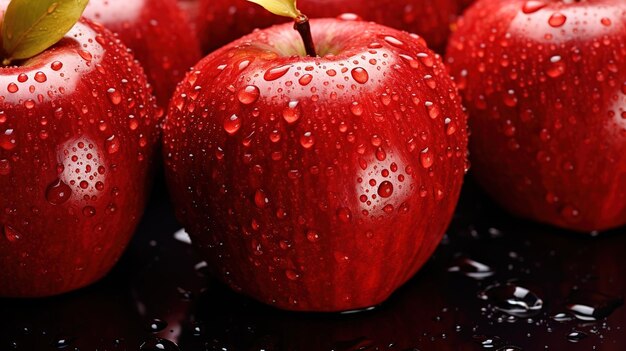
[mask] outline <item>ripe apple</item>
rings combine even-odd
[[[87,285],[106,274],[120,256],[128,242],[142,213],[150,185],[149,178],[158,137],[156,105],[142,69],[111,32],[86,20],[81,20],[54,46],[31,58],[0,68],[0,234],[0,297],[36,297],[58,294]],[[0,8],[5,9],[9,1],[1,1]],[[50,12],[53,17],[56,7]]]
[[[154,87],[155,94],[160,105],[166,107],[177,83],[181,81],[188,70],[201,58],[198,40],[188,21],[175,0],[90,0],[84,15],[102,24],[119,35],[120,39],[131,49],[136,57],[142,64],[151,83]]]
[[[450,23],[455,19],[459,9],[456,0],[402,0],[388,1],[366,0],[306,0],[298,3],[302,11],[312,18],[335,17],[339,14],[346,13],[356,14],[366,20],[414,33],[424,37],[430,48],[443,53],[448,36]],[[205,53],[211,52],[235,39],[252,32],[255,28],[265,28],[278,23],[285,23],[287,19],[274,16],[257,5],[241,0],[200,0],[197,22],[199,36]]]
[[[523,217],[578,231],[604,230],[626,224],[626,162],[626,46],[626,3],[618,0],[592,1],[566,1],[482,0],[471,7],[461,20],[448,48],[447,61],[469,111],[472,131],[471,150],[474,173],[477,179],[496,200],[513,213]]]
[[[438,244],[450,220],[457,201],[466,165],[466,121],[457,92],[440,59],[418,36],[366,21],[320,19],[311,21],[312,35],[319,57],[304,56],[303,46],[291,23],[260,30],[226,46],[203,59],[180,84],[172,100],[164,127],[164,160],[167,179],[178,216],[216,276],[238,291],[283,309],[306,311],[339,311],[363,308],[381,303],[424,264]]]

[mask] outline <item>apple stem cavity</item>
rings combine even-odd
[[[296,4],[296,0],[246,0],[259,5],[268,11],[276,15],[291,18],[294,20],[294,28],[301,36],[307,56],[313,57],[317,57],[317,55],[312,37],[310,25],[308,17],[300,12],[297,8]]]

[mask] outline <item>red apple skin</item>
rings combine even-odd
[[[256,32],[221,49],[202,60],[179,86],[172,100],[164,128],[164,164],[177,215],[215,274],[235,290],[282,309],[302,311],[342,311],[368,307],[382,302],[424,264],[438,244],[450,220],[457,201],[466,165],[466,121],[457,92],[440,59],[417,36],[368,22],[324,19],[311,21],[314,40],[321,55],[331,46],[335,55],[315,58],[292,55],[301,42],[291,23]]]
[[[472,134],[470,145],[474,174],[478,180],[497,201],[515,215],[577,231],[604,230],[626,224],[626,123],[626,2],[603,0],[566,3],[559,1],[546,2],[489,0],[479,1],[466,12],[449,43],[447,61],[469,111]]]
[[[40,297],[58,294],[82,287],[102,277],[115,263],[126,246],[143,211],[150,185],[149,176],[159,135],[157,107],[142,69],[114,35],[100,26],[81,20],[62,40],[50,49],[16,66],[0,68],[0,209],[0,293],[1,297]]]
[[[179,7],[185,15],[191,27],[196,34],[197,32],[196,25],[199,14],[199,0],[178,0],[177,3]]]
[[[455,19],[458,12],[457,0],[316,0],[298,1],[298,8],[310,18],[317,18],[334,17],[343,13],[351,13],[356,14],[366,20],[374,22],[421,35],[425,38],[430,48],[440,52],[444,51],[450,28],[450,23]],[[204,53],[211,52],[232,41],[242,36],[250,33],[257,28],[265,28],[275,24],[288,22],[290,20],[272,14],[255,4],[244,0],[200,0],[197,26]]]
[[[84,16],[102,24],[119,35],[120,39],[131,49],[144,68],[160,105],[166,107],[178,82],[182,80],[186,72],[201,58],[199,42],[187,19],[175,0],[90,0],[85,12]]]

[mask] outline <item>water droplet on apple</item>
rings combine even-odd
[[[301,136],[300,141],[301,146],[307,149],[311,148],[314,145],[315,141],[315,140],[311,132],[306,132]]]
[[[351,106],[350,105],[350,109],[353,115],[357,116],[361,116],[364,112],[364,109],[362,105],[357,102],[353,102]]]
[[[21,238],[21,234],[16,230],[10,226],[5,224],[4,229],[4,235],[7,240],[12,243],[16,242]]]
[[[354,68],[351,72],[351,74],[354,80],[361,84],[365,84],[369,80],[369,76],[367,71],[360,67],[356,67],[358,68]]]
[[[423,167],[427,169],[431,167],[434,163],[434,157],[432,153],[429,148],[424,148],[420,153],[420,162]]]
[[[42,83],[46,82],[47,78],[47,77],[44,72],[39,71],[35,74],[34,78],[36,82]]]
[[[19,91],[19,89],[17,85],[14,83],[12,82],[8,84],[7,89],[9,93],[15,93]]]
[[[51,63],[51,69],[55,71],[59,71],[63,66],[63,63],[59,61],[55,61]]]
[[[241,121],[237,115],[233,114],[228,118],[226,118],[223,125],[224,129],[229,135],[233,135],[238,132],[241,127]]]
[[[590,291],[583,291],[575,290],[569,295],[566,307],[568,311],[574,315],[577,319],[585,321],[594,321],[601,320],[609,316],[619,307],[623,305],[623,298],[611,296],[596,292]]]
[[[260,95],[260,91],[259,88],[253,85],[248,85],[239,91],[238,95],[238,99],[242,104],[247,105],[251,104],[257,101]]]
[[[352,214],[350,210],[351,209],[345,208],[347,207],[342,207],[337,210],[337,218],[342,222],[346,223],[350,222],[352,218]]]
[[[109,88],[107,91],[109,98],[110,101],[115,105],[117,105],[121,103],[122,97],[120,93],[114,88]]]
[[[285,75],[290,69],[293,66],[289,65],[283,65],[281,66],[275,67],[270,69],[266,71],[264,75],[264,79],[267,81],[273,81],[278,79]]]
[[[558,12],[556,12],[551,15],[548,21],[549,25],[556,28],[561,26],[565,24],[566,20],[566,16]]]
[[[283,110],[282,114],[284,119],[287,123],[292,124],[299,120],[301,113],[300,107],[299,105],[299,101],[294,100],[289,102],[288,106]]]
[[[86,217],[91,217],[95,216],[96,212],[96,209],[92,206],[85,206],[82,210],[83,215]]]
[[[269,200],[262,189],[257,189],[254,196],[254,201],[256,206],[261,209],[265,208],[266,206],[269,202]]]
[[[380,185],[377,192],[379,196],[383,197],[381,198],[386,198],[390,197],[393,193],[394,188],[392,183],[388,181],[383,181]]]
[[[113,135],[106,139],[105,144],[105,148],[109,154],[113,154],[119,151],[120,146],[119,139],[114,135]]]
[[[317,242],[319,239],[320,238],[318,233],[316,231],[312,230],[308,230],[306,234],[307,240],[311,242]]]
[[[71,197],[72,191],[69,186],[59,179],[58,179],[49,185],[46,191],[46,198],[48,202],[54,205],[60,205],[67,201]]]
[[[299,277],[299,276],[295,271],[291,270],[286,270],[285,273],[286,277],[290,280],[294,281],[298,279]]]
[[[403,42],[396,38],[392,36],[385,36],[383,39],[388,43],[396,47],[403,48],[404,44]]]
[[[301,77],[300,76],[299,83],[300,85],[305,86],[309,84],[312,81],[313,77],[311,74],[306,74]]]
[[[530,14],[535,12],[543,8],[548,5],[544,2],[542,1],[530,0],[532,1],[528,1],[523,5],[522,10],[525,14]]]
[[[7,129],[4,133],[0,134],[0,147],[5,150],[11,150],[15,148],[17,142],[15,136],[13,135],[14,131],[13,129]]]
[[[551,65],[550,66],[546,72],[548,76],[552,78],[556,78],[562,75],[565,71],[565,64],[561,58],[561,56],[555,55],[550,58]]]

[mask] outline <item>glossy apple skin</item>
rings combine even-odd
[[[52,48],[20,65],[0,69],[0,228],[0,297],[38,297],[58,294],[85,286],[106,274],[124,250],[142,214],[150,185],[151,166],[159,136],[157,107],[142,69],[114,35],[102,27],[80,20],[61,41]]]
[[[300,40],[290,23],[259,31],[229,45],[203,59],[179,86],[172,100],[164,128],[164,163],[177,214],[215,274],[235,290],[282,309],[305,311],[341,311],[373,306],[383,301],[423,265],[438,244],[450,220],[458,198],[466,163],[466,121],[457,92],[440,59],[418,37],[373,23],[324,19],[311,21],[313,36],[323,56],[326,48],[333,47],[335,55],[315,58],[292,55]]]
[[[513,213],[523,217],[578,231],[602,230],[626,224],[626,67],[626,2],[603,0],[566,4],[558,1],[542,3],[546,6],[538,9],[530,6],[539,2],[489,0],[479,1],[466,12],[449,44],[447,60],[469,111],[472,134],[470,145],[474,174],[487,191],[501,204]]]
[[[187,19],[175,0],[90,0],[86,10],[84,16],[102,24],[119,35],[120,39],[131,49],[144,68],[160,105],[166,107],[177,84],[183,79],[186,72],[201,58],[198,40]]]
[[[178,0],[177,3],[179,7],[183,12],[187,18],[194,32],[197,33],[196,26],[197,21],[199,14],[199,0]]]
[[[333,18],[345,13],[355,14],[368,21],[372,21],[395,28],[418,34],[425,38],[430,48],[440,52],[444,51],[451,23],[455,19],[459,9],[456,0],[308,0],[298,2],[298,8],[310,18]],[[198,31],[204,53],[211,52],[232,41],[252,32],[255,28],[265,28],[275,24],[289,22],[289,19],[276,16],[268,12],[258,5],[245,1],[217,0],[200,0],[197,22]]]

